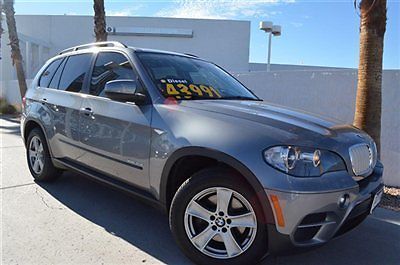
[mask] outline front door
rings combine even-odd
[[[97,57],[90,82],[90,88],[89,93],[84,100],[82,105],[80,117],[80,140],[85,152],[78,160],[80,162],[96,170],[142,188],[149,188],[148,170],[150,146],[150,137],[151,105],[138,106],[132,103],[123,103],[110,100],[104,96],[104,87],[107,81],[122,79],[138,80],[138,78],[131,64],[126,56],[120,53],[114,52],[100,52]]]

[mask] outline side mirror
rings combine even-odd
[[[137,81],[131,80],[114,80],[106,83],[104,91],[106,97],[116,101],[123,102],[129,102],[140,103],[144,102],[145,98],[145,95],[136,92],[137,88]]]

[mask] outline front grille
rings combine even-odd
[[[373,168],[374,155],[375,155],[371,148],[366,144],[359,144],[353,146],[349,148],[350,157],[352,165],[353,172],[356,176],[360,176],[368,174],[372,172]]]

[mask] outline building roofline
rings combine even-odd
[[[250,21],[248,20],[232,19],[209,18],[188,18],[170,17],[150,16],[118,16],[106,15],[106,17],[119,18],[130,18],[141,19],[139,18],[148,19],[158,19],[179,20],[189,20],[210,21],[214,21],[219,22],[217,21],[228,22],[235,22],[246,23],[250,23]],[[69,14],[59,15],[39,14],[17,14],[14,16],[30,16],[47,17],[45,16],[54,17],[92,17],[94,16],[88,15],[79,15]]]

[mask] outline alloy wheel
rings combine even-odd
[[[240,255],[246,251],[251,245],[255,238],[257,230],[257,222],[255,213],[249,202],[241,195],[237,192],[228,188],[220,187],[214,187],[203,190],[193,197],[186,208],[184,219],[185,231],[192,244],[200,251],[204,254],[213,258],[224,259],[232,258]]]
[[[33,136],[30,142],[29,147],[29,153],[28,151],[29,157],[29,162],[31,167],[34,172],[34,173],[39,175],[42,173],[44,166],[44,153],[43,144],[38,136]]]

